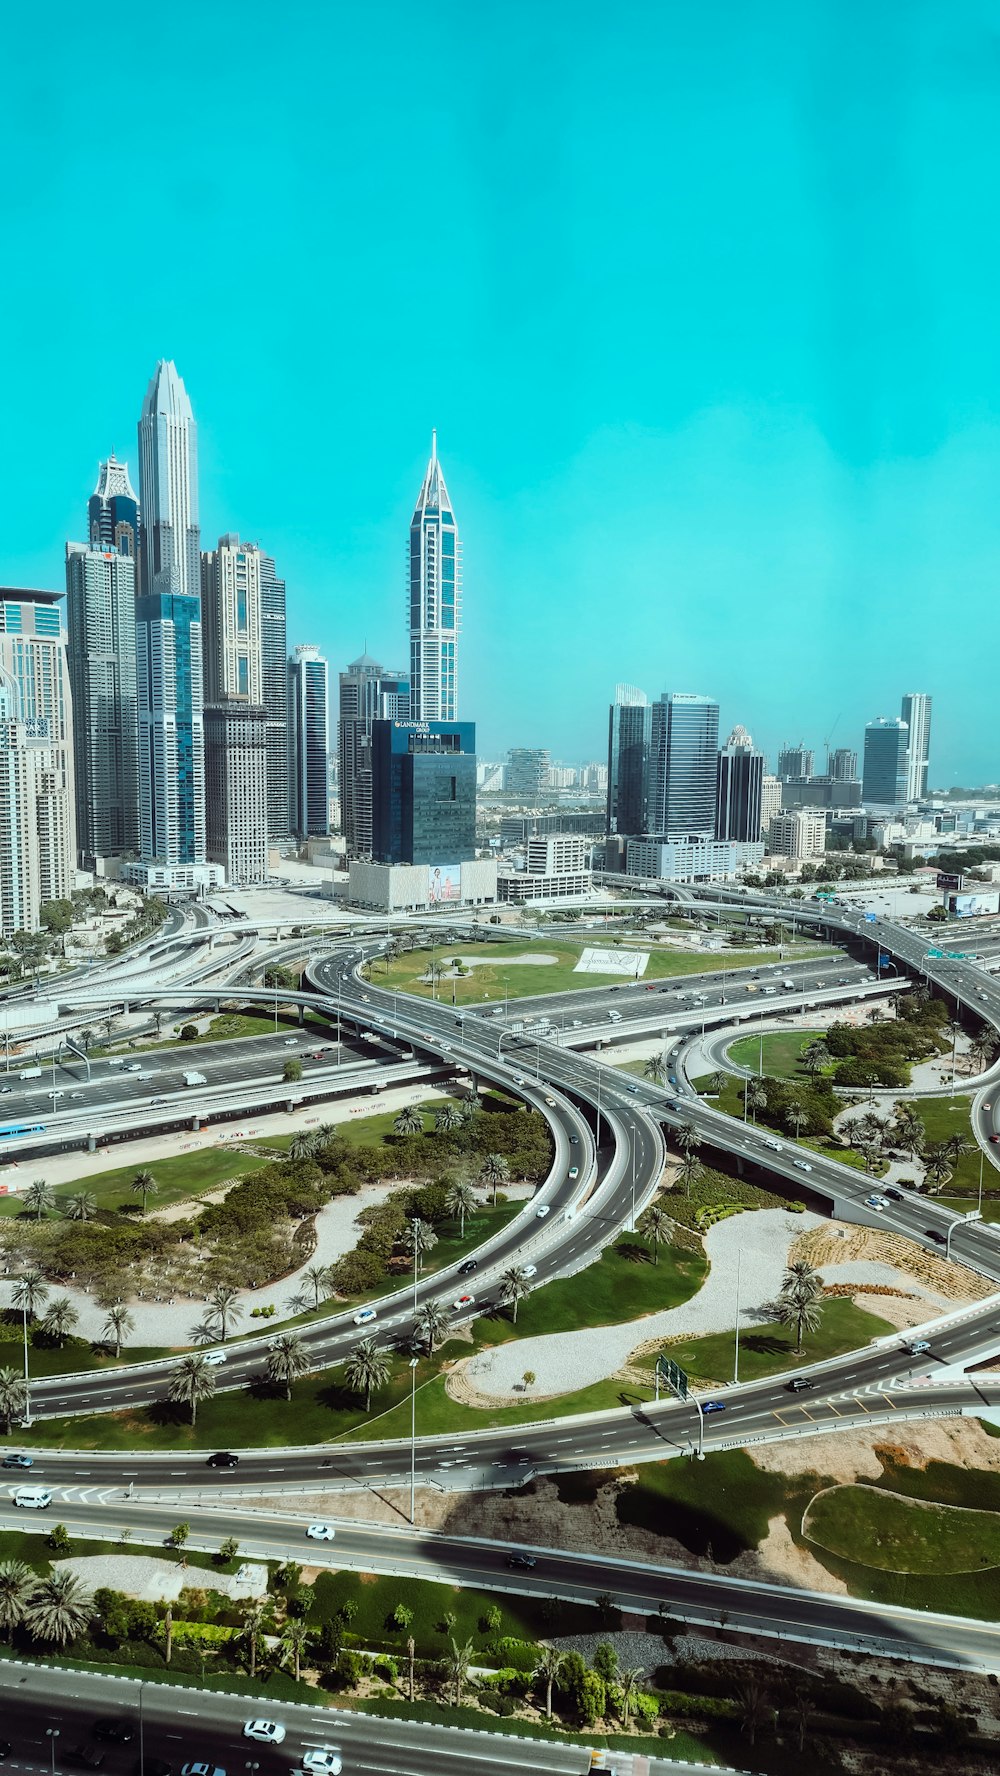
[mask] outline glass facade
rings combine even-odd
[[[665,692],[652,706],[648,818],[648,832],[670,839],[698,835],[714,839],[716,826],[719,705],[704,696]]]
[[[376,721],[372,724],[372,856],[377,862],[443,866],[475,858],[476,784],[475,727],[472,723],[411,723]]]

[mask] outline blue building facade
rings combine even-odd
[[[375,862],[440,867],[474,859],[476,812],[475,723],[377,721],[372,723],[372,855]]]

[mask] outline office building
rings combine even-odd
[[[158,888],[188,891],[216,882],[218,870],[206,870],[205,824],[202,639],[197,481],[196,428],[188,395],[173,363],[161,360],[149,384],[138,427],[140,495],[140,592],[136,609],[136,665],[139,738],[140,808],[140,865],[129,869],[129,878]]]
[[[837,779],[824,774],[808,778],[786,779],[781,783],[783,807],[844,808],[861,806],[862,786],[859,779]]]
[[[651,729],[651,710],[645,693],[633,686],[621,684],[616,687],[615,698],[609,712],[609,733],[607,779],[607,832],[611,834],[642,835],[647,829],[647,800]]]
[[[130,482],[127,463],[118,460],[112,451],[110,458],[100,463],[97,484],[88,504],[88,521],[90,544],[96,548],[113,551],[137,562],[139,547],[139,511],[138,498]]]
[[[528,839],[524,870],[498,872],[497,891],[499,900],[519,904],[535,901],[586,897],[592,889],[590,862],[592,840],[582,835],[564,834]]]
[[[237,698],[206,705],[204,711],[206,763],[206,849],[209,862],[222,866],[228,887],[248,887],[266,882],[268,871],[267,792],[267,712],[264,706]]]
[[[765,762],[763,753],[755,750],[752,739],[745,728],[738,726],[733,729],[724,747],[718,752],[717,771],[717,805],[715,837],[720,840],[732,840],[747,843],[760,841],[762,814],[762,790]]]
[[[801,861],[822,857],[825,851],[827,826],[825,814],[817,810],[796,809],[782,811],[771,819],[768,847],[769,854]]]
[[[44,590],[0,588],[0,930],[38,930],[40,907],[49,900],[70,898],[74,882],[76,848],[73,788],[71,697],[65,633],[60,620],[60,594]]]
[[[605,815],[567,811],[542,814],[505,816],[500,821],[500,842],[503,849],[526,846],[530,838],[538,836],[563,835],[588,836],[592,839],[600,838],[605,833]]]
[[[862,794],[865,805],[888,806],[903,806],[907,803],[909,734],[906,722],[879,717],[866,726],[865,733]]]
[[[932,697],[924,693],[908,693],[903,696],[901,706],[901,720],[906,723],[908,731],[907,784],[906,801],[918,801],[926,798],[928,787]]]
[[[508,751],[504,788],[506,795],[512,799],[533,806],[546,798],[549,785],[550,753],[545,749],[516,748]]]
[[[661,839],[715,838],[716,828],[719,703],[705,696],[681,693],[664,693],[652,706],[646,832]]]
[[[774,815],[781,810],[783,801],[783,787],[780,778],[765,773],[762,778],[761,793],[761,834],[766,838],[769,832],[770,822]]]
[[[136,562],[134,554],[116,552],[110,544],[67,543],[66,554],[68,654],[72,706],[76,828],[79,861],[84,869],[97,870],[102,859],[140,852],[139,749],[136,670]]]
[[[371,733],[374,720],[410,720],[410,682],[404,673],[387,671],[366,652],[339,675],[338,741],[338,777],[341,829],[345,839],[348,859],[372,857],[372,782]]]
[[[288,663],[288,707],[290,816],[292,829],[299,838],[327,834],[329,830],[328,756],[329,752],[328,689],[328,664],[315,646],[301,645],[296,647]]]
[[[207,704],[239,700],[259,707],[263,699],[262,598],[262,552],[256,544],[242,544],[238,535],[229,534],[220,538],[217,549],[201,555],[201,587],[204,697]]]
[[[806,747],[800,742],[796,745],[784,744],[778,754],[777,774],[780,779],[790,778],[811,777],[814,773],[814,752]]]
[[[375,861],[387,864],[427,865],[434,873],[431,886],[432,899],[448,900],[452,872],[475,857],[476,785],[475,727],[473,723],[419,723],[375,721],[372,726],[372,854]]]
[[[409,566],[409,602],[411,710],[412,720],[454,723],[458,710],[458,637],[461,615],[461,546],[452,506],[437,457],[436,432],[432,433],[431,456],[410,525]]]
[[[839,748],[827,752],[827,776],[834,782],[849,782],[858,781],[858,756],[856,751],[846,748]]]
[[[756,868],[764,854],[763,840],[747,843],[709,839],[669,840],[656,837],[645,839],[628,838],[625,842],[625,874],[648,880],[668,880],[681,882],[722,881],[734,878],[744,870]]]
[[[268,838],[274,845],[287,844],[290,837],[289,749],[288,736],[288,680],[286,620],[286,584],[276,576],[274,559],[262,554],[260,561],[261,669],[262,701],[267,713],[267,760]]]

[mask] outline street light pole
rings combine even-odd
[[[60,1735],[60,1730],[55,1728],[46,1728],[46,1735],[50,1743],[50,1765],[52,1776],[55,1776],[55,1741]]]
[[[738,1384],[739,1378],[739,1349],[740,1315],[741,1271],[742,1248],[738,1248],[737,1255],[736,1296],[735,1333],[734,1385]]]
[[[416,1371],[419,1359],[415,1356],[410,1360],[411,1376],[411,1453],[410,1476],[410,1521],[412,1527],[415,1523],[415,1397]]]
[[[985,1151],[981,1146],[980,1153],[979,1184],[978,1193],[978,1211],[981,1216],[982,1207],[984,1167]]]
[[[702,1462],[705,1458],[704,1449],[704,1410],[697,1395],[692,1396],[698,1413],[699,1425],[699,1439],[696,1459]]]

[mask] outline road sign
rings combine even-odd
[[[689,1377],[674,1360],[661,1354],[657,1359],[656,1368],[657,1374],[680,1400],[687,1400],[689,1392]]]
[[[926,953],[926,959],[943,959],[945,953],[939,949],[931,948]]]
[[[878,960],[878,965],[880,969],[891,965],[891,957],[885,953],[880,953]]]
[[[968,959],[968,953],[964,952],[958,952],[950,951],[945,953],[948,959]]]

